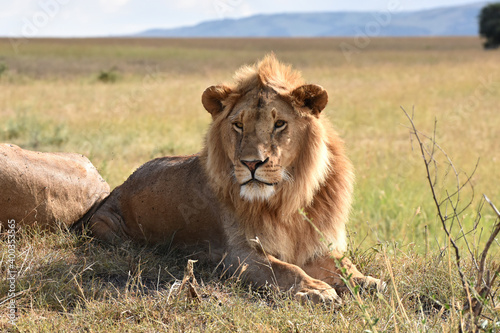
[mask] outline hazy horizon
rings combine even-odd
[[[181,3],[168,3],[158,0],[148,1],[146,5],[138,0],[90,0],[84,3],[67,0],[40,0],[35,2],[26,0],[13,2],[0,0],[0,37],[101,37],[134,34],[148,29],[161,28],[165,29],[195,25],[202,22],[226,18],[241,18],[261,14],[271,14],[305,12],[371,11],[411,11],[478,3],[482,1],[425,0],[415,4],[404,0],[371,1],[365,0],[349,3],[331,2],[326,0],[314,1],[295,0],[291,1],[277,0],[272,2],[260,0],[255,1],[231,0],[188,0]]]

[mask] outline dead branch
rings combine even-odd
[[[415,137],[420,148],[421,156],[424,162],[427,178],[430,188],[433,200],[437,210],[438,217],[447,236],[454,249],[455,255],[455,260],[457,268],[464,291],[468,294],[469,287],[461,268],[461,262],[460,251],[447,227],[446,222],[448,219],[447,215],[444,215],[439,201],[435,189],[435,183],[431,178],[431,172],[429,166],[431,163],[435,163],[434,155],[432,155],[427,149],[422,141],[421,136],[414,123],[413,118],[409,116],[405,109],[401,108],[410,122],[412,133]],[[433,147],[438,147],[435,143],[435,130],[434,132],[434,137],[431,139],[433,143]],[[450,164],[452,164],[450,159],[447,157]],[[448,196],[449,202],[452,199]],[[426,152],[429,157],[427,159]]]
[[[478,283],[483,280],[486,259],[488,252],[496,237],[500,231],[500,220],[499,220],[494,227],[493,231],[490,236],[482,252],[479,266],[478,279]],[[488,202],[496,214],[499,219],[500,219],[500,213],[495,206],[485,194],[484,197],[487,203]],[[491,283],[487,283],[487,281],[483,281],[484,284],[490,288],[497,276],[500,271],[500,266],[493,276]]]
[[[476,255],[471,248],[467,238],[467,234],[459,217],[472,206],[474,199],[474,190],[471,180],[477,169],[478,162],[470,176],[466,175],[465,183],[460,183],[460,174],[447,154],[436,142],[436,122],[432,137],[428,137],[418,131],[413,121],[413,113],[412,117],[402,108],[411,125],[411,134],[415,137],[420,149],[421,156],[424,162],[427,177],[433,200],[437,210],[437,215],[449,241],[455,253],[455,261],[465,295],[467,295],[467,299],[463,309],[466,314],[465,326],[459,327],[459,331],[472,331],[477,332],[481,329],[479,323],[479,317],[488,318],[481,313],[489,296],[493,300],[496,291],[492,291],[493,284],[500,273],[500,265],[496,265],[493,275],[486,267],[486,260],[490,249],[500,231],[500,212],[485,194],[484,199],[493,209],[498,219],[481,253],[479,263]],[[437,151],[441,152],[447,160],[449,168],[454,172],[456,179],[456,190],[450,194],[447,190],[445,198],[440,202],[437,197],[436,190],[438,181],[437,162],[434,156]],[[460,251],[456,242],[463,238],[477,271],[476,287],[472,288],[466,279],[461,267]],[[462,208],[460,195],[465,186],[470,186],[472,190],[472,195],[469,201]],[[460,226],[461,237],[453,238],[451,232],[455,221]],[[480,205],[472,231],[477,230],[481,217],[481,210],[484,200]],[[432,145],[430,149],[423,142],[422,138],[428,139]],[[432,175],[431,166],[435,167]],[[447,214],[450,207],[451,213]],[[449,174],[447,170],[445,177]]]
[[[184,277],[180,285],[178,295],[186,288],[186,299],[195,301],[196,302],[200,302],[201,298],[196,288],[199,285],[194,275],[194,264],[198,260],[188,260],[188,262],[184,272]]]

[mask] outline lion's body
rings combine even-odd
[[[345,163],[347,174],[340,173],[332,174],[328,181],[328,186],[324,186],[317,194],[313,203],[305,207],[304,211],[314,224],[307,222],[299,212],[300,206],[286,210],[288,203],[286,198],[276,198],[275,202],[257,205],[237,198],[239,205],[235,211],[224,201],[232,199],[217,196],[203,167],[206,150],[201,154],[185,157],[166,157],[155,159],[143,165],[127,179],[125,183],[115,189],[110,197],[100,209],[98,215],[106,224],[96,224],[92,230],[97,237],[113,242],[116,237],[152,244],[172,242],[178,245],[206,244],[217,257],[228,248],[228,239],[238,234],[245,239],[253,239],[257,236],[266,252],[281,260],[301,266],[306,264],[309,260],[328,251],[328,246],[339,252],[345,251],[345,219],[349,208],[351,179],[350,165],[347,160],[339,161]],[[225,223],[225,215],[232,215],[228,219],[238,219],[239,224]],[[290,189],[290,195],[297,198],[303,189]],[[346,197],[340,197],[334,194],[346,191]],[[333,144],[331,150],[340,149]]]
[[[204,93],[202,102],[213,118],[202,153],[188,157],[165,157],[148,162],[140,168],[122,185],[116,188],[90,221],[91,230],[96,236],[111,241],[125,238],[149,243],[206,244],[215,259],[226,253],[224,264],[234,270],[241,269],[244,263],[247,280],[258,285],[270,283],[284,289],[293,289],[297,295],[329,301],[338,300],[335,292],[326,282],[336,286],[342,284],[335,259],[341,259],[346,246],[345,228],[351,203],[353,176],[352,167],[344,152],[343,142],[320,114],[327,101],[326,90],[314,85],[304,85],[298,73],[281,64],[271,55],[255,66],[243,68],[236,74],[236,85],[210,87]],[[379,283],[375,279],[363,276],[345,258],[343,264],[353,276],[367,282]],[[301,209],[309,219],[304,219]]]
[[[0,144],[0,224],[5,228],[9,221],[15,221],[15,225],[18,227],[36,224],[42,228],[53,229],[56,221],[70,226],[109,194],[109,186],[101,177],[95,168],[87,158],[79,154],[65,153],[44,153],[25,150],[17,146],[9,144]]]
[[[217,216],[220,209],[217,200],[209,188],[201,166],[199,154],[187,157],[167,157],[155,159],[142,166],[128,178],[125,183],[115,189],[112,195],[99,210],[99,218],[107,223],[95,225],[92,230],[97,237],[113,242],[116,237],[133,239],[140,242],[158,244],[173,241],[178,244],[192,245],[193,244],[208,245],[208,241],[216,245],[224,243],[224,234],[218,222]],[[116,219],[120,219],[120,223],[116,223]]]

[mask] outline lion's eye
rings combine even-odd
[[[284,127],[286,124],[286,122],[282,120],[278,120],[277,122],[276,120],[275,127],[275,128],[279,129]]]
[[[238,131],[244,130],[243,129],[243,124],[240,122],[235,122],[234,124],[233,122],[233,127]]]

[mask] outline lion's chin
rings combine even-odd
[[[252,181],[240,187],[240,196],[244,199],[250,201],[264,201],[269,199],[275,192],[275,186],[256,181]]]

